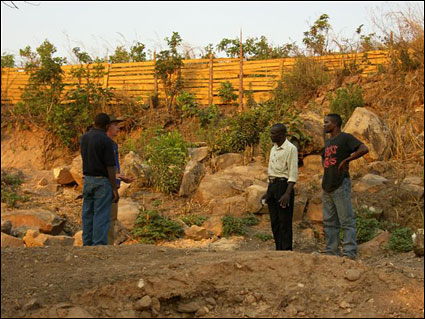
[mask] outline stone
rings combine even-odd
[[[355,269],[350,269],[345,272],[345,278],[349,280],[350,281],[358,281],[356,280],[360,279],[361,274],[359,270]]]
[[[200,162],[207,158],[209,151],[208,153],[208,148],[206,145],[205,147],[191,148],[188,149],[191,160],[198,162]]]
[[[12,224],[13,228],[24,226],[24,227],[31,228],[31,227],[36,228],[41,232],[54,235],[58,234],[62,231],[65,224],[65,220],[54,213],[48,210],[44,209],[32,209],[28,210],[27,209],[23,210],[15,210],[3,213],[2,214],[2,219],[9,220]]]
[[[152,171],[150,166],[143,164],[143,161],[141,157],[132,151],[130,151],[124,158],[120,164],[121,173],[128,177],[132,177],[140,181],[144,185],[148,184],[151,177]]]
[[[212,159],[211,162],[212,167],[217,171],[223,170],[230,167],[239,165],[243,165],[244,161],[243,155],[236,153],[228,153],[226,154],[220,155]]]
[[[307,220],[308,220],[315,223],[323,223],[323,206],[322,201],[320,197],[316,197],[309,200],[306,215]]]
[[[373,174],[367,174],[357,181],[353,187],[353,191],[358,192],[365,192],[374,193],[381,189],[384,185],[389,180],[381,176]]]
[[[136,218],[140,211],[140,204],[130,199],[124,198],[118,202],[118,220],[122,225],[122,226],[128,230],[132,230],[133,229]]]
[[[198,303],[193,301],[194,302],[184,303],[179,303],[176,310],[179,312],[184,313],[195,313],[200,307]]]
[[[324,140],[323,127],[323,120],[324,120],[322,116],[312,111],[307,110],[300,113],[300,117],[302,120],[302,131],[307,134],[312,138],[311,142],[306,145],[306,146],[299,150],[299,153],[310,154],[315,153],[317,154],[321,152],[325,144]]]
[[[360,256],[371,257],[378,255],[381,251],[385,249],[385,247],[388,242],[390,235],[389,231],[384,231],[371,240],[362,244],[358,245],[358,253]]]
[[[23,239],[27,247],[34,247],[57,246],[74,246],[74,238],[66,236],[53,236],[45,234],[29,229]]]
[[[200,182],[206,172],[204,165],[194,160],[190,160],[187,164],[184,171],[182,180],[179,192],[179,196],[188,196],[197,190]]]
[[[11,235],[10,234],[12,228],[12,224],[10,220],[3,220],[2,218],[1,223],[1,232],[7,234]]]
[[[1,248],[21,247],[25,247],[24,241],[22,239],[14,237],[2,232],[1,235]]]
[[[73,159],[71,167],[69,171],[72,176],[74,180],[79,186],[80,189],[84,188],[83,187],[83,181],[82,162],[82,158],[80,154]]]
[[[246,188],[246,211],[250,213],[256,213],[260,211],[261,211],[262,207],[261,200],[262,196],[267,193],[267,187],[258,185],[252,185]]]
[[[211,233],[206,229],[202,227],[200,227],[196,225],[192,225],[191,227],[187,228],[184,232],[186,237],[190,239],[197,240],[207,239],[211,237]]]
[[[78,247],[82,247],[83,245],[83,241],[82,237],[83,231],[81,230],[77,232],[76,232],[73,237],[74,239],[74,246]]]
[[[53,173],[56,183],[63,185],[69,184],[74,182],[74,180],[73,176],[70,172],[70,169],[67,167],[58,167],[53,169]]]
[[[202,227],[212,232],[214,235],[219,237],[222,236],[223,229],[223,225],[220,216],[211,216],[210,218],[203,223]]]
[[[321,155],[310,155],[303,158],[303,166],[300,166],[299,169],[300,173],[307,174],[313,174],[311,175],[319,174],[323,174],[322,157]]]
[[[241,217],[245,215],[246,211],[246,200],[244,195],[238,195],[230,197],[219,200],[210,200],[209,206],[211,210],[211,214],[219,216],[229,215],[237,217]]]
[[[48,181],[44,176],[43,178],[42,178],[39,180],[37,185],[40,186],[47,186],[49,182]]]
[[[148,295],[145,296],[141,298],[141,299],[137,301],[134,307],[135,310],[140,311],[148,309],[150,309],[150,308],[152,304],[152,300],[150,296]]]

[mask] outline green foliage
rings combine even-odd
[[[332,113],[340,114],[344,124],[346,123],[351,116],[355,109],[355,108],[364,106],[364,103],[361,89],[358,85],[354,86],[351,84],[346,88],[338,88],[334,97],[332,93],[329,93],[330,105],[330,109]]]
[[[260,233],[256,233],[254,236],[258,239],[265,242],[268,241],[272,240],[273,238],[273,236],[269,234]]]
[[[188,148],[187,144],[176,130],[156,137],[151,139],[146,147],[146,157],[152,169],[152,182],[155,187],[161,191],[167,193],[173,193],[178,192],[186,163],[187,162]]]
[[[239,96],[234,93],[235,90],[232,85],[229,81],[225,81],[227,82],[223,82],[220,84],[219,93],[218,95],[223,103],[229,104],[235,101],[238,97]]]
[[[141,62],[146,61],[146,53],[144,52],[145,46],[143,43],[137,42],[132,46],[131,45],[130,51],[126,51],[128,50],[123,46],[117,46],[113,55],[112,54],[109,58],[110,63],[120,63],[137,62]]]
[[[307,49],[311,50],[313,54],[324,55],[327,51],[327,38],[328,32],[331,27],[329,23],[328,24],[329,16],[326,14],[322,14],[314,23],[310,28],[310,30],[303,33],[304,35],[302,42],[306,45]]]
[[[153,210],[141,210],[136,219],[134,227],[132,232],[134,236],[138,238],[141,243],[155,243],[159,241],[167,240],[170,241],[179,238],[183,235],[183,231],[182,226],[178,223],[166,217],[161,216],[157,211]]]
[[[224,237],[228,237],[232,235],[244,235],[248,232],[245,226],[250,226],[257,225],[259,222],[258,218],[253,215],[254,214],[250,214],[244,218],[240,218],[228,215],[222,217],[223,231],[223,235]]]
[[[413,232],[410,228],[404,227],[406,228],[399,228],[393,231],[390,236],[388,244],[388,248],[394,251],[399,252],[408,252],[412,250],[413,248],[413,242],[412,238]]]
[[[16,207],[17,201],[24,201],[28,200],[28,198],[19,194],[21,186],[23,179],[17,174],[11,174],[6,172],[2,170],[1,175],[1,201],[5,203],[9,207]]]
[[[187,118],[193,117],[198,115],[199,113],[199,107],[196,101],[195,100],[195,96],[194,94],[182,91],[183,92],[180,92],[176,99],[176,103],[177,107],[181,110],[182,114],[182,117]]]
[[[1,57],[1,67],[4,68],[11,68],[15,67],[15,64],[14,55],[10,54],[3,53]]]
[[[205,108],[199,110],[199,115],[200,125],[201,127],[205,127],[211,124],[215,125],[217,123],[219,116],[219,111],[217,106],[213,104]]]
[[[201,225],[208,219],[207,217],[198,215],[191,214],[189,215],[184,216],[180,219],[189,227],[193,225],[199,226],[203,226]]]
[[[175,97],[182,88],[181,68],[183,67],[183,59],[182,55],[177,51],[182,41],[181,37],[177,32],[173,32],[171,39],[168,38],[164,39],[168,42],[169,50],[164,50],[159,52],[156,63],[155,68],[159,78],[163,84],[166,101],[167,106],[170,112],[173,105],[173,101]]]
[[[357,236],[357,240],[358,244],[366,242],[372,239],[376,236],[376,232],[378,228],[379,224],[379,222],[374,218],[366,218],[361,216],[357,216],[356,219]]]
[[[281,88],[281,98],[289,102],[305,97],[309,98],[315,93],[320,86],[328,84],[332,78],[328,72],[325,65],[317,62],[310,58],[299,56],[296,60],[292,70],[290,72],[282,74],[283,80],[280,84]]]

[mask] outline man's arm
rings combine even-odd
[[[338,171],[342,170],[346,170],[347,168],[346,164],[351,161],[352,161],[361,157],[368,153],[369,151],[368,147],[364,144],[361,144],[355,152],[353,153],[348,157],[342,161],[341,162],[338,168]]]
[[[109,166],[107,167],[108,177],[112,188],[113,196],[113,202],[117,203],[119,200],[119,196],[117,188],[115,166]]]

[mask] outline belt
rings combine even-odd
[[[288,179],[284,177],[278,177],[270,176],[268,177],[269,183],[271,183],[272,184],[279,181],[287,181]]]

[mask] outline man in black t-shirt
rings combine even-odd
[[[109,115],[100,112],[95,118],[94,128],[92,128],[82,136],[80,143],[83,166],[84,183],[83,184],[83,211],[82,215],[83,233],[83,246],[108,245],[108,234],[110,222],[110,216],[112,201],[118,202],[119,198],[116,184],[115,169],[115,159],[113,146],[113,142],[106,134],[110,121]]]
[[[325,144],[325,149],[322,155],[322,162],[324,169],[324,174],[322,182],[323,194],[323,219],[326,244],[326,253],[330,255],[339,255],[340,234],[340,227],[343,231],[343,255],[353,259],[357,257],[356,228],[356,222],[351,201],[351,185],[349,173],[349,162],[365,155],[369,151],[367,146],[350,134],[341,132],[342,119],[338,114],[327,114],[324,120],[324,129],[325,133],[330,133],[330,137]]]

